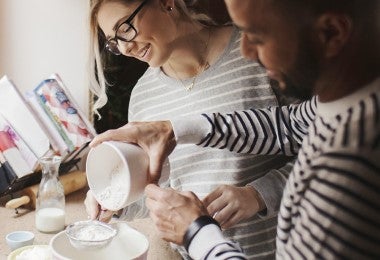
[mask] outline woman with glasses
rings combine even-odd
[[[225,112],[255,108],[263,108],[279,104],[265,71],[259,64],[244,59],[239,50],[241,32],[232,25],[216,26],[207,15],[197,13],[183,0],[153,0],[135,1],[93,0],[91,16],[92,51],[93,63],[91,68],[98,68],[92,74],[92,90],[99,97],[94,107],[97,109],[106,103],[106,82],[98,42],[99,35],[104,39],[105,48],[113,54],[129,56],[148,63],[149,67],[133,89],[129,107],[129,121],[146,121],[170,119],[179,116],[188,116],[197,115],[202,112]],[[284,185],[291,166],[286,164],[290,159],[280,156],[256,156],[231,153],[227,151],[202,148],[192,145],[178,145],[169,158],[170,166],[170,177],[161,184],[177,190],[192,190],[199,198],[204,198],[210,212],[221,225],[226,236],[238,242],[250,258],[274,258],[277,214]],[[120,215],[121,219],[130,220],[149,216],[142,199],[124,209]],[[93,219],[98,214],[98,205],[90,191],[85,202],[87,210]],[[185,251],[180,250],[183,257],[187,258]],[[108,133],[108,138],[112,140],[112,134]],[[112,132],[117,135],[120,129]],[[243,146],[239,142],[235,146]]]

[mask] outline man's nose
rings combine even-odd
[[[241,52],[244,57],[248,59],[256,61],[258,60],[258,56],[257,47],[255,44],[249,42],[246,35],[243,32],[242,36],[241,45]]]

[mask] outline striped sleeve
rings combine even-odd
[[[219,113],[203,114],[204,118],[194,117],[178,118],[171,120],[176,138],[178,143],[196,143],[201,146],[225,149],[239,153],[260,154],[277,154],[282,153],[286,155],[296,155],[298,151],[303,138],[307,134],[309,126],[315,117],[316,105],[316,96],[310,100],[299,104],[280,107],[270,107],[266,109],[254,109],[224,114]]]
[[[278,213],[282,197],[283,190],[289,175],[292,170],[294,165],[293,162],[290,162],[278,169],[272,169],[266,174],[262,177],[255,180],[248,184],[247,185],[252,187],[259,193],[263,200],[265,204],[266,209],[258,213],[258,217],[265,218],[275,217]]]
[[[200,230],[192,240],[189,247],[189,254],[193,259],[198,260],[200,259],[205,260],[246,259],[247,259],[241,248],[238,243],[233,242],[224,238],[222,233],[219,227],[213,224],[209,224],[201,228]]]

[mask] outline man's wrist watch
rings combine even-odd
[[[193,239],[200,229],[205,226],[210,224],[214,224],[218,226],[220,229],[220,226],[218,222],[213,218],[211,216],[205,215],[199,217],[192,222],[186,231],[184,235],[183,243],[186,250],[187,251],[188,251],[190,244]]]

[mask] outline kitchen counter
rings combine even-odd
[[[6,202],[3,197],[0,201],[0,214],[1,224],[0,233],[1,237],[0,244],[0,260],[5,260],[10,253],[10,249],[6,243],[5,238],[6,234],[14,231],[21,230],[32,231],[35,235],[35,239],[34,244],[48,244],[50,240],[55,234],[47,234],[39,232],[35,227],[35,211],[22,208],[19,210],[19,214],[15,214],[15,210],[5,208],[4,206]],[[170,248],[169,244],[159,238],[155,233],[154,227],[150,219],[140,219],[132,222],[128,222],[129,225],[144,234],[149,239],[150,245],[148,253],[148,260],[172,260],[181,259],[181,257]],[[84,188],[66,196],[66,225],[76,221],[88,219],[83,202],[86,192],[88,188]]]

